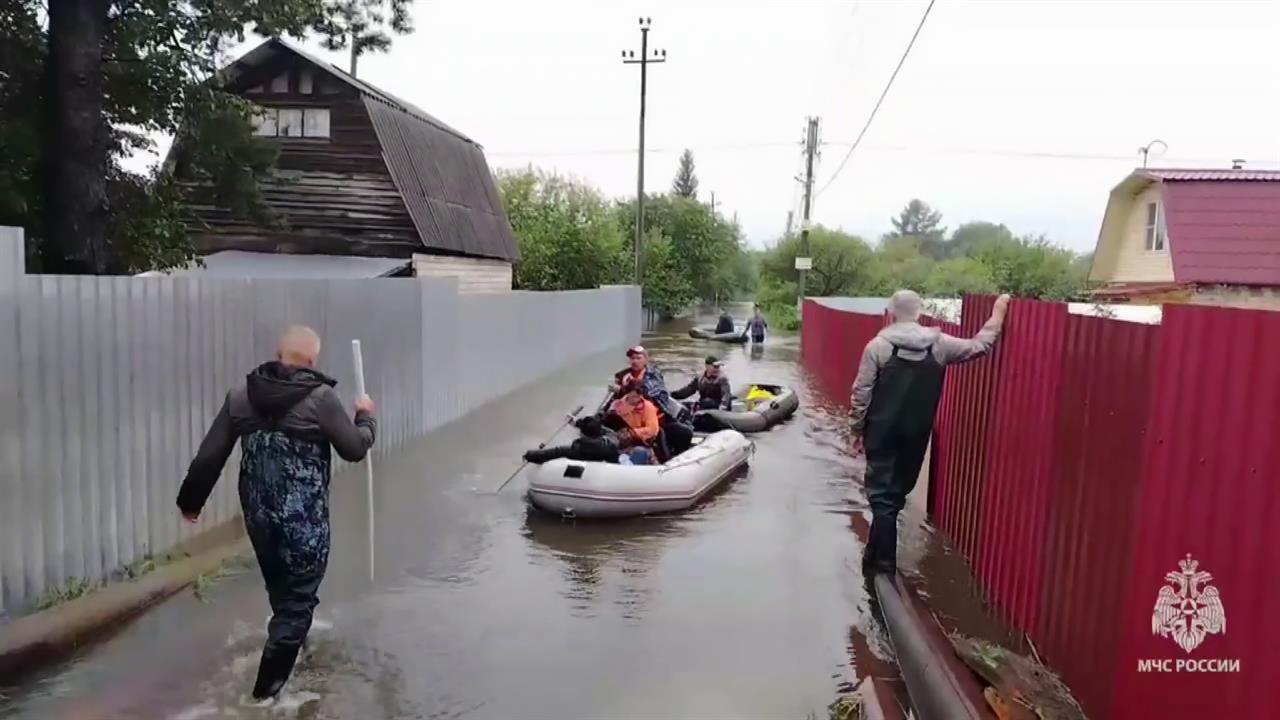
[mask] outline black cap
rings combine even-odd
[[[722,365],[721,361],[715,356],[710,355],[705,358],[705,365],[712,365],[718,367]]]

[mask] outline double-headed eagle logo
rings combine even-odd
[[[1200,645],[1208,634],[1225,633],[1225,612],[1218,590],[1207,582],[1212,580],[1211,574],[1198,569],[1198,563],[1188,555],[1179,563],[1180,571],[1167,573],[1165,580],[1169,583],[1159,589],[1152,617],[1152,633],[1164,637],[1170,637],[1185,651],[1189,654]]]

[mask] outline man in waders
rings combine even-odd
[[[268,702],[277,695],[290,675],[311,625],[319,587],[325,574],[330,546],[329,501],[331,446],[348,462],[360,461],[375,442],[374,403],[365,395],[356,399],[354,417],[348,415],[333,387],[337,382],[314,369],[320,349],[320,338],[312,329],[294,325],[280,338],[276,360],[262,364],[231,389],[189,469],[176,500],[184,519],[195,523],[237,440],[242,444],[239,490],[245,525],[265,582],[272,614],[253,692],[254,700]]]
[[[973,339],[957,338],[918,323],[923,301],[914,291],[900,290],[891,297],[890,308],[894,321],[866,345],[853,387],[851,401],[851,427],[857,448],[866,452],[865,486],[873,516],[869,538],[863,557],[863,574],[868,578],[877,572],[891,574],[896,571],[897,518],[917,480],[930,439],[946,366],[986,355],[999,337],[1010,298],[1003,294],[996,300],[991,317]]]

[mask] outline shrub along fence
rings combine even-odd
[[[378,402],[379,453],[387,452],[517,388],[587,356],[624,347],[640,338],[639,290],[629,287],[562,293],[459,294],[452,279],[302,280],[214,280],[196,277],[150,278],[23,275],[21,234],[0,227],[0,506],[0,613],[21,610],[48,589],[71,578],[95,581],[149,554],[158,554],[238,514],[235,480],[239,456],[234,454],[198,526],[182,524],[173,503],[179,482],[228,388],[258,363],[271,358],[278,333],[290,323],[309,323],[323,336],[320,368],[339,379],[338,392],[349,402],[354,392],[350,339],[362,340],[369,394]]]
[[[1280,312],[1166,305],[1161,326],[1074,315],[1062,303],[1014,301],[1001,343],[990,357],[949,370],[933,441],[930,515],[970,562],[988,597],[1002,615],[1030,636],[1047,662],[1062,674],[1092,719],[1269,717],[1280,704],[1280,686],[1271,680],[1280,662],[1280,618],[1268,610],[1280,587],[1265,558],[1280,541],[1280,507],[1273,475],[1280,466]],[[803,362],[845,403],[861,349],[884,321],[881,316],[854,316],[809,300],[804,309]],[[959,325],[937,323],[952,334],[973,335],[989,315],[992,297],[969,297]]]

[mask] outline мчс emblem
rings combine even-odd
[[[1201,644],[1208,634],[1225,633],[1225,611],[1217,589],[1207,583],[1213,579],[1211,574],[1198,569],[1198,563],[1188,555],[1179,563],[1180,571],[1167,573],[1165,580],[1169,583],[1159,589],[1152,616],[1152,633],[1164,637],[1170,637],[1188,654]]]

